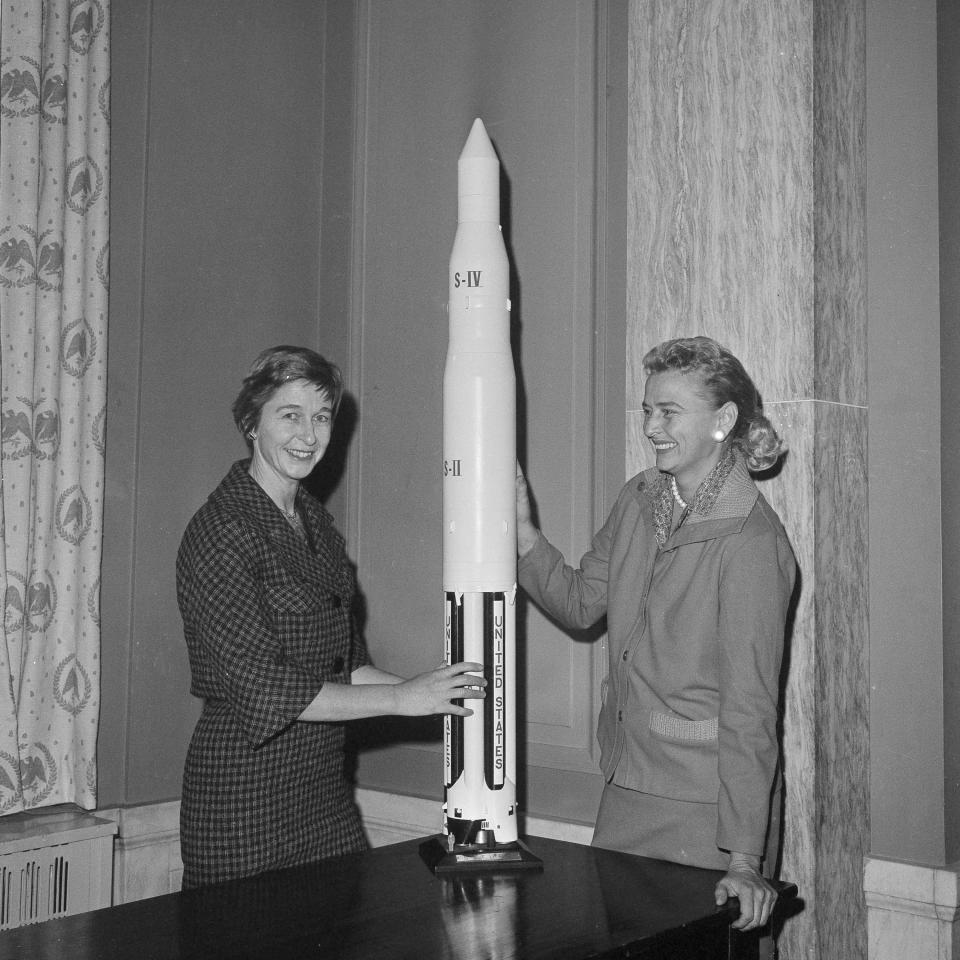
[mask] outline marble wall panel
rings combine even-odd
[[[815,414],[813,403],[784,401],[765,404],[767,415],[789,448],[775,476],[759,481],[757,485],[781,518],[796,556],[798,575],[791,623],[788,627],[784,659],[782,697],[782,737],[785,789],[781,875],[797,884],[806,909],[787,924],[781,937],[781,952],[784,957],[817,956],[813,953],[799,954],[790,949],[799,943],[816,944],[817,898],[813,895],[816,885],[816,783],[813,775],[816,734],[815,709],[815,606],[814,575],[816,550],[813,535],[814,498],[813,494]]]
[[[799,589],[788,649],[784,709],[784,748],[786,803],[783,874],[800,884],[806,909],[788,923],[781,940],[781,955],[786,958],[810,956],[856,958],[866,956],[865,908],[861,890],[862,864],[869,842],[869,768],[867,620],[866,407],[809,401],[768,404],[767,413],[791,448],[778,475],[759,485],[783,520],[799,563]]]
[[[866,409],[862,151],[863,17],[861,0],[790,0],[777,4],[660,1],[631,4],[630,34],[627,324],[626,347],[626,475],[653,463],[642,429],[643,356],[657,341],[704,332],[725,344],[743,360],[763,396],[766,412],[788,442],[789,452],[778,470],[760,481],[761,488],[783,520],[798,558],[800,580],[790,633],[783,704],[786,805],[783,874],[798,883],[807,908],[787,924],[780,941],[782,957],[865,957],[866,934],[860,870],[868,839]]]
[[[829,906],[818,927],[823,956],[842,956],[851,960],[866,957],[866,909],[862,894],[862,862],[870,847],[868,579],[867,452],[867,412],[865,407],[817,403],[815,423],[815,588],[816,688],[814,702],[816,718],[815,780],[817,785],[816,824],[823,826],[817,832],[817,898]]]
[[[669,337],[704,333],[722,341],[763,375],[761,388],[768,397],[800,398],[812,396],[813,231],[811,50],[812,12],[810,0],[784,0],[778,3],[711,0],[694,4],[665,0],[631,4],[629,110],[627,410],[640,408],[641,358],[652,345]]]
[[[864,141],[865,97],[865,33],[863,0],[816,0],[815,8],[815,109],[813,115],[814,152],[815,300],[814,342],[815,346],[814,397],[861,405],[867,403],[866,360],[865,158]]]

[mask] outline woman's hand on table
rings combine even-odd
[[[745,854],[731,853],[728,871],[715,888],[716,902],[718,906],[724,905],[731,896],[738,898],[740,906],[740,915],[732,924],[733,928],[742,931],[749,931],[763,926],[768,922],[778,895],[775,888],[760,874],[760,858]]]

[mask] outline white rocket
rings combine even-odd
[[[509,265],[500,227],[500,165],[481,119],[476,119],[458,161],[458,225],[449,265],[449,339],[443,383],[443,589],[445,593],[445,641],[447,662],[472,661],[483,663],[487,684],[485,700],[471,700],[472,717],[446,717],[444,743],[444,830],[449,850],[473,847],[488,851],[518,846],[516,787],[515,607],[517,547],[516,520],[516,387],[510,335]],[[467,853],[462,862],[478,862]]]

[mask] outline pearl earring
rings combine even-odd
[[[722,430],[718,429],[713,434],[713,438],[718,442],[722,442],[725,438],[725,434]]]

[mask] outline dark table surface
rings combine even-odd
[[[521,870],[437,877],[420,858],[419,839],[377,848],[366,853],[265,874],[258,877],[140,901],[0,933],[0,960],[196,960],[318,958],[353,960],[543,960],[627,957],[714,958],[752,956],[756,938],[730,934],[730,911],[716,908],[712,891],[721,874],[560,841],[529,836],[526,847],[543,861],[543,871]],[[785,887],[781,899],[788,900],[795,890]]]

